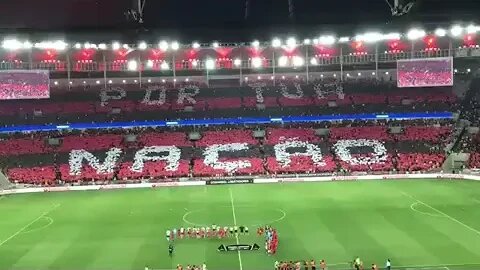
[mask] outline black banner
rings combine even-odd
[[[253,179],[214,179],[212,180],[207,180],[206,183],[208,185],[215,185],[232,184],[251,184],[253,183]]]
[[[230,245],[223,245],[223,244],[219,246],[217,250],[220,251],[248,251],[259,250],[260,247],[256,244],[250,245],[246,244]]]

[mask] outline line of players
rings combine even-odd
[[[170,242],[176,239],[186,239],[215,238],[222,238],[233,237],[239,234],[246,235],[250,232],[247,226],[223,226],[225,227],[219,226],[215,225],[204,227],[190,227],[186,228],[182,227],[178,229],[175,228],[171,230],[166,230],[166,239]]]
[[[327,269],[327,265],[325,260],[321,260],[317,266],[316,262],[313,260],[309,260],[311,261],[296,261],[298,262],[290,261],[276,261],[274,265],[274,269],[277,270],[301,270],[302,268],[306,270],[316,270],[318,265],[318,269],[323,270]]]
[[[271,227],[267,226],[264,228],[261,227],[257,229],[257,234],[260,236],[264,234],[266,239],[265,244],[265,248],[268,254],[275,254],[277,250],[278,246],[278,235],[277,230]]]

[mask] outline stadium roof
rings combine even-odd
[[[300,33],[304,31],[309,32],[313,30],[320,31],[327,29],[340,33],[345,29],[351,33],[354,24],[353,30],[362,31],[361,27],[367,25],[385,26],[385,24],[400,24],[404,25],[413,21],[435,23],[444,22],[453,23],[457,18],[467,22],[475,16],[474,12],[480,9],[480,2],[469,0],[417,0],[414,9],[405,17],[392,19],[390,11],[384,0],[294,0],[295,8],[295,21],[288,20],[288,0],[250,0],[250,17],[245,21],[245,0],[210,0],[206,1],[184,0],[147,0],[145,11],[145,27],[155,34],[160,31],[166,35],[188,40],[199,39],[213,40],[221,37],[228,41],[249,40],[253,38],[266,39],[286,29]],[[9,0],[0,2],[0,27],[8,32],[22,30],[29,32],[42,30],[57,32],[77,33],[84,32],[90,40],[94,32],[112,33],[112,40],[117,33],[125,34],[124,29],[130,25],[126,24],[124,12],[132,6],[132,0]]]

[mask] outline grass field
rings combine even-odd
[[[373,261],[383,266],[385,258],[391,258],[395,269],[480,269],[480,182],[417,180],[413,181],[379,181],[217,186],[106,191],[24,194],[0,198],[0,269],[142,269],[146,266],[158,269],[172,269],[178,264],[199,264],[206,262],[209,269],[272,269],[274,260],[326,259],[331,269],[348,269],[346,262],[358,254],[368,267]],[[173,259],[168,256],[165,232],[169,228],[202,224],[233,225],[234,221],[239,225],[248,225],[252,233],[248,236],[240,236],[238,240],[243,244],[258,243],[263,249],[263,239],[256,236],[254,228],[258,225],[270,224],[279,230],[279,252],[274,256],[267,256],[264,251],[217,252],[219,244],[236,244],[237,238],[223,240],[191,239],[177,240]]]

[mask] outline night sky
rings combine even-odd
[[[329,30],[337,32],[343,29],[350,32],[373,25],[378,28],[401,24],[407,25],[413,22],[435,23],[462,21],[469,22],[480,15],[480,0],[416,0],[416,4],[408,16],[392,19],[385,0],[295,0],[295,21],[288,20],[288,0],[250,0],[250,15],[248,20],[244,20],[245,0],[147,0],[145,10],[145,27],[152,33],[164,32],[174,36],[210,39],[214,36],[222,35],[227,40],[243,40],[251,36],[260,36],[282,31],[278,29],[290,29],[290,31],[322,31]],[[134,27],[126,23],[124,11],[132,5],[133,0],[1,0],[0,5],[0,27],[7,31],[14,29],[44,30],[70,33],[74,32],[115,31]]]

